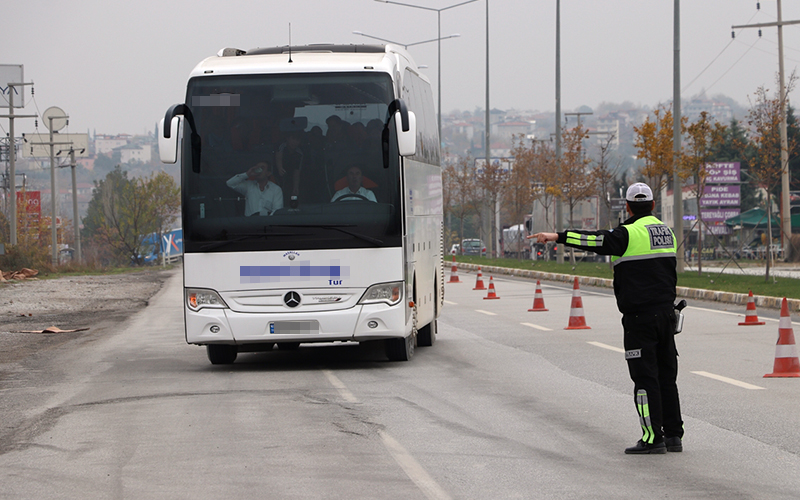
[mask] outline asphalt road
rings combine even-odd
[[[410,363],[386,362],[381,346],[317,345],[290,351],[242,354],[233,366],[210,366],[203,349],[183,343],[180,273],[175,273],[145,309],[119,325],[118,331],[89,342],[67,342],[28,362],[29,372],[2,389],[3,408],[15,407],[22,422],[0,437],[0,498],[383,498],[570,498],[669,498],[768,499],[797,498],[800,487],[800,406],[797,399],[800,379],[763,379],[772,369],[779,323],[764,312],[765,326],[739,327],[745,311],[726,311],[719,305],[692,304],[677,343],[681,358],[679,381],[686,429],[683,452],[657,456],[624,456],[623,449],[638,440],[640,430],[621,348],[620,316],[609,290],[581,289],[588,330],[564,330],[570,314],[571,286],[542,283],[547,312],[530,312],[535,285],[526,280],[494,279],[499,300],[485,300],[486,292],[473,291],[474,275],[461,276],[467,283],[448,284],[438,339],[433,347],[419,349]]]

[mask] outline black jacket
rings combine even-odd
[[[676,296],[677,275],[676,270],[677,261],[674,256],[664,258],[618,262],[614,267],[614,290],[619,311],[625,314],[641,313],[654,310],[672,309]],[[643,217],[653,215],[649,213],[631,217],[616,228],[610,230],[590,231],[568,230],[558,234],[558,243],[603,255],[622,256],[628,247],[629,234],[625,226]],[[597,245],[568,243],[568,237],[571,233],[570,241],[576,241],[576,235],[595,236],[599,240]]]

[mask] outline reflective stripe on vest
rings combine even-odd
[[[566,236],[566,243],[572,245],[578,245],[586,247],[598,247],[602,246],[604,237],[603,235],[588,235],[567,231]]]
[[[647,216],[639,219],[633,223],[625,226],[628,232],[629,238],[627,249],[622,256],[612,256],[612,262],[614,266],[622,262],[676,256],[675,238],[671,229],[654,216]]]

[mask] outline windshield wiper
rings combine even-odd
[[[370,236],[343,229],[347,227],[357,227],[354,225],[333,225],[329,224],[327,225],[282,225],[282,227],[314,228],[319,228],[335,230],[373,244],[377,246],[383,246],[383,241]]]
[[[200,247],[200,251],[205,251],[210,250],[224,246],[228,244],[238,242],[266,237],[279,236],[293,236],[295,233],[269,233],[265,232],[253,233],[229,233],[236,236],[227,240],[228,232],[223,230],[222,237],[227,238],[222,240],[218,240]]]

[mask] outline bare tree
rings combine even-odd
[[[574,219],[574,211],[578,203],[591,197],[596,191],[595,177],[590,174],[588,166],[590,162],[584,155],[583,140],[589,137],[587,129],[581,125],[577,127],[564,131],[562,135],[564,146],[560,170],[558,171],[561,187],[560,198],[567,203],[569,215],[569,227],[576,227]],[[574,265],[574,250],[570,248],[570,260]]]
[[[459,221],[459,235],[462,240],[465,236],[464,231],[464,220],[472,213],[476,211],[476,197],[480,197],[477,187],[474,165],[474,160],[470,157],[459,157],[457,162],[449,164],[443,169],[443,181],[445,204],[446,209]]]
[[[487,164],[477,173],[476,177],[479,189],[482,189],[484,195],[480,200],[482,201],[481,205],[489,207],[489,212],[491,215],[491,226],[493,230],[490,233],[490,246],[495,256],[499,256],[499,249],[495,247],[496,238],[494,238],[495,232],[498,228],[495,227],[495,222],[497,211],[498,201],[502,196],[505,186],[505,167],[500,161]],[[476,206],[476,211],[480,214],[480,208]]]
[[[614,182],[617,178],[620,163],[612,164],[611,154],[616,137],[614,133],[610,133],[599,143],[599,158],[595,162],[596,166],[592,173],[597,190],[606,212],[606,219],[610,225],[611,217],[611,206],[609,194],[611,193]]]
[[[756,99],[749,112],[747,122],[751,132],[751,140],[745,144],[738,140],[737,146],[743,155],[747,157],[750,167],[750,181],[758,188],[762,189],[766,194],[766,208],[768,225],[767,254],[767,260],[765,274],[765,281],[769,281],[770,268],[772,264],[772,204],[771,197],[781,183],[782,166],[781,161],[781,151],[780,126],[784,106],[779,92],[776,97],[770,98],[767,89],[762,86],[755,93]],[[784,95],[788,95],[793,87],[796,79],[793,74]],[[791,142],[788,146],[790,155],[796,146]]]
[[[712,123],[707,112],[702,110],[699,119],[687,127],[686,148],[680,163],[679,177],[684,180],[691,177],[695,181],[692,187],[695,197],[697,210],[698,238],[697,246],[698,258],[698,274],[702,275],[703,228],[704,224],[702,218],[701,199],[705,191],[707,174],[706,165],[711,159],[713,151],[723,143],[727,127],[717,122]]]

